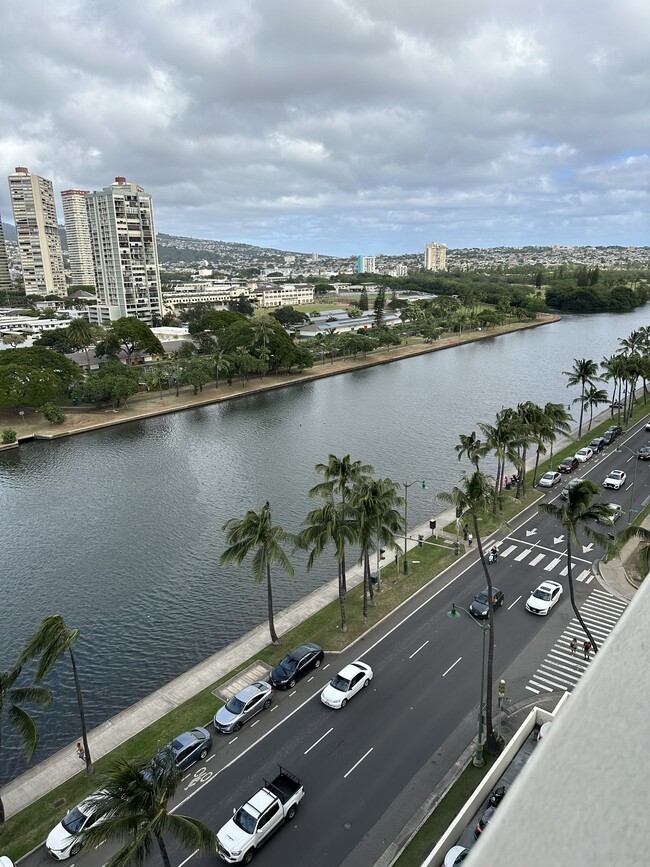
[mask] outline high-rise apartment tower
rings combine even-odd
[[[57,295],[63,297],[67,296],[64,268],[52,181],[30,173],[27,168],[17,167],[14,174],[10,175],[8,180],[26,295]]]
[[[95,286],[95,275],[93,261],[92,248],[86,201],[88,191],[70,189],[61,192],[70,267],[71,281],[73,285]]]
[[[0,219],[0,293],[3,294],[11,290],[11,282],[8,264],[8,259],[4,235],[1,217]]]
[[[126,181],[125,177],[117,177],[114,183],[100,191],[89,193],[86,198],[95,272],[97,297],[97,322],[102,323],[127,316],[141,319],[149,324],[162,315],[162,301],[152,199],[142,188]]]
[[[376,273],[376,257],[372,256],[358,256],[357,263],[357,273]]]
[[[433,242],[426,245],[425,249],[424,266],[426,270],[437,271],[442,271],[446,270],[446,255],[447,249],[445,245]]]

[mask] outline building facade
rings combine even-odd
[[[11,280],[9,270],[8,258],[4,236],[4,232],[1,218],[0,220],[0,294],[3,294],[11,290]]]
[[[446,270],[446,261],[447,249],[446,245],[433,242],[426,245],[425,249],[424,266],[426,270],[435,271],[442,271]]]
[[[73,285],[95,286],[95,276],[86,200],[89,191],[77,190],[66,190],[61,192],[70,267],[71,281]]]
[[[121,177],[117,177],[114,183],[100,191],[89,193],[86,198],[98,304],[92,320],[101,324],[123,317],[136,317],[151,325],[162,316],[162,300],[152,198],[143,189]]]
[[[66,296],[66,283],[53,187],[52,182],[37,175],[31,174],[26,167],[18,167],[8,179],[24,285],[25,295],[51,295]]]
[[[373,256],[359,256],[357,262],[357,273],[376,273],[376,258]]]

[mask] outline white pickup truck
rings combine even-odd
[[[270,782],[265,781],[263,786],[242,806],[234,812],[233,817],[217,832],[217,852],[221,859],[228,863],[250,863],[256,851],[285,820],[290,820],[294,817],[298,804],[304,795],[304,788],[302,782],[287,770],[280,767],[280,773]]]

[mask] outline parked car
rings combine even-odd
[[[11,859],[7,856],[0,856],[0,867],[14,867],[14,864]]]
[[[96,805],[96,797],[102,793],[96,793],[83,801],[71,809],[49,834],[46,840],[46,847],[50,855],[56,860],[65,860],[78,854],[83,844],[80,838],[81,832],[90,828],[95,821]]]
[[[589,446],[595,454],[601,452],[606,444],[605,440],[602,436],[598,436],[593,439],[589,444]]]
[[[537,735],[537,741],[540,741],[546,737],[550,731],[552,726],[552,721],[549,721],[542,724]]]
[[[562,478],[560,473],[556,471],[550,471],[543,474],[539,480],[539,487],[552,487],[560,482]]]
[[[650,431],[650,421],[646,423],[645,428],[646,431]]]
[[[223,733],[230,733],[239,731],[244,723],[263,709],[267,709],[272,704],[273,688],[268,682],[259,681],[247,686],[230,699],[215,715],[214,720],[215,729]]]
[[[573,477],[561,492],[560,497],[565,500],[568,499],[569,491],[581,482],[586,481],[581,477]]]
[[[527,611],[534,614],[543,616],[548,614],[554,605],[558,602],[562,595],[563,589],[558,582],[550,581],[543,581],[530,595],[525,605]]]
[[[638,459],[645,461],[650,461],[650,446],[644,446],[639,449],[637,455]]]
[[[610,514],[604,514],[597,519],[598,523],[611,526],[621,517],[622,511],[621,505],[614,503],[607,503],[605,504]]]
[[[445,856],[443,867],[456,867],[462,863],[466,859],[470,852],[470,849],[463,846],[457,845],[450,849]]]
[[[175,763],[180,770],[184,770],[188,768],[196,762],[204,759],[208,754],[212,746],[212,737],[209,731],[202,727],[198,727],[192,730],[187,731],[179,735],[169,744]]]
[[[579,466],[579,462],[575,456],[569,456],[563,460],[560,464],[558,468],[559,472],[564,473],[570,473],[574,470]]]
[[[602,433],[601,437],[604,441],[605,445],[609,445],[615,440],[615,435],[612,430],[608,429]]]
[[[626,472],[619,470],[612,470],[603,482],[603,487],[615,489],[619,489],[626,483]]]
[[[477,839],[492,820],[496,811],[496,806],[489,806],[482,814],[476,826],[474,833],[475,839]]]
[[[619,424],[612,424],[607,430],[611,432],[612,432],[614,438],[618,437],[623,431],[623,427]]]
[[[575,457],[578,461],[582,463],[586,462],[592,458],[594,453],[592,449],[588,446],[580,449],[576,452]]]
[[[271,671],[270,682],[274,687],[284,689],[295,687],[297,681],[310,671],[320,666],[325,655],[321,647],[313,642],[298,647],[285,656],[281,662]]]
[[[476,595],[469,607],[470,614],[479,619],[483,619],[488,617],[489,600],[490,598],[487,588],[480,593]],[[492,608],[495,610],[503,605],[504,601],[504,595],[503,591],[493,587],[492,602]]]
[[[342,669],[321,692],[321,701],[329,707],[337,709],[345,707],[348,701],[362,689],[369,685],[373,677],[373,671],[369,665],[360,661],[355,661]]]

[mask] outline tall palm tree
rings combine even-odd
[[[544,439],[550,443],[552,457],[553,445],[557,439],[558,435],[564,436],[568,436],[571,430],[570,421],[572,420],[572,416],[564,404],[548,402],[544,405],[543,411],[544,415],[550,422],[549,428]]]
[[[517,492],[517,498],[526,493],[526,481],[527,451],[529,446],[536,444],[539,450],[543,445],[543,436],[547,431],[547,425],[542,408],[530,401],[525,402],[517,405],[517,415],[520,423],[519,430],[519,439],[521,451],[520,458],[520,467],[522,471],[518,473]]]
[[[331,543],[334,545],[338,568],[338,593],[341,621],[341,632],[347,632],[345,568],[345,547],[355,541],[355,523],[352,519],[349,507],[344,503],[334,501],[331,495],[326,495],[322,506],[309,512],[304,521],[305,529],[299,534],[299,546],[306,549],[311,548],[306,567],[311,570],[316,558],[320,556],[327,545]]]
[[[584,395],[584,399],[586,406],[589,410],[589,418],[588,431],[590,431],[592,425],[594,409],[600,405],[609,403],[609,398],[606,390],[598,387],[594,385],[590,385],[585,391]]]
[[[214,852],[216,844],[216,833],[196,818],[171,812],[169,806],[183,773],[176,768],[170,750],[163,750],[154,760],[137,762],[126,760],[117,760],[103,779],[101,791],[88,800],[94,802],[96,822],[79,836],[85,845],[98,845],[108,841],[124,845],[106,862],[106,867],[131,867],[149,862],[154,842],[157,844],[164,867],[172,867],[164,837],[169,835],[190,851]]]
[[[598,366],[592,359],[574,359],[574,364],[571,371],[564,371],[563,374],[569,377],[566,388],[580,385],[581,389],[580,400],[580,412],[578,438],[581,438],[584,409],[584,395],[587,385],[592,385],[597,381],[603,379],[597,374]]]
[[[478,423],[485,438],[485,442],[489,452],[493,452],[497,458],[496,490],[500,492],[503,488],[506,463],[512,464],[515,468],[519,469],[520,455],[519,451],[521,443],[520,436],[520,423],[516,412],[510,408],[504,408],[497,414],[495,426],[484,423]],[[495,499],[493,506],[493,513],[496,514],[497,503]]]
[[[368,476],[374,471],[372,465],[364,464],[360,460],[352,461],[349,454],[339,458],[333,454],[329,454],[327,464],[320,463],[315,466],[316,471],[324,477],[324,481],[312,487],[308,493],[311,498],[318,496],[326,497],[336,493],[340,495],[340,502],[344,508],[352,486],[360,481],[364,476]],[[341,554],[342,575],[342,586],[341,591],[345,600],[347,593],[345,549],[345,545]]]
[[[506,496],[497,490],[493,479],[477,470],[470,475],[463,473],[459,485],[453,488],[451,492],[442,492],[437,496],[445,502],[454,504],[457,511],[470,515],[481,563],[486,581],[489,599],[493,597],[493,585],[481,538],[479,520],[490,511],[495,499],[500,500]],[[500,745],[494,731],[492,718],[493,702],[493,676],[495,639],[494,634],[494,619],[492,606],[488,605],[488,621],[489,625],[486,694],[486,732],[485,749],[493,755],[499,751]]]
[[[222,553],[220,560],[222,565],[231,563],[239,567],[248,554],[253,553],[252,568],[254,580],[259,583],[266,578],[268,620],[271,640],[274,645],[280,644],[274,625],[274,612],[271,573],[271,566],[278,563],[290,577],[294,577],[294,570],[281,544],[297,540],[278,525],[273,524],[268,500],[258,514],[250,509],[242,519],[231,519],[223,525],[229,547]]]
[[[50,691],[44,687],[34,685],[23,687],[15,685],[21,673],[21,666],[17,663],[12,670],[0,672],[0,757],[2,744],[1,731],[2,713],[6,706],[6,713],[9,722],[19,736],[23,751],[27,759],[31,760],[39,740],[39,734],[33,717],[24,709],[23,705],[35,706],[44,709],[48,708],[52,701],[52,696]],[[5,811],[3,802],[0,796],[0,834],[5,830]]]
[[[477,436],[475,430],[468,435],[459,434],[459,442],[455,447],[459,462],[464,455],[474,466],[477,470],[481,458],[487,454],[488,448]]]
[[[231,368],[231,364],[225,352],[218,348],[211,356],[211,360],[213,367],[213,371],[215,378],[215,388],[219,388],[219,378],[221,374],[227,374]]]
[[[94,771],[87,736],[87,730],[83,700],[76,659],[73,648],[80,635],[80,631],[76,629],[68,629],[61,615],[49,615],[43,618],[38,628],[28,641],[19,659],[19,664],[24,665],[27,661],[38,659],[35,675],[35,680],[40,681],[51,671],[57,661],[65,654],[69,654],[76,694],[80,720],[83,744],[85,752],[86,772],[89,776]]]
[[[98,338],[96,335],[97,330],[88,322],[80,318],[76,318],[71,320],[66,331],[66,335],[71,345],[79,349],[84,349],[87,363],[87,369],[90,370],[90,365],[88,349]]]
[[[625,371],[625,360],[623,356],[619,355],[613,355],[609,357],[604,357],[599,366],[603,369],[603,373],[602,380],[613,381],[613,388],[611,400],[612,410],[612,417],[615,403],[621,400],[621,393],[622,381]]]
[[[573,546],[580,544],[579,533],[584,533],[586,538],[598,545],[607,554],[611,556],[616,553],[624,542],[633,537],[639,537],[645,541],[650,539],[650,532],[640,527],[630,526],[620,533],[616,539],[593,529],[589,523],[609,516],[608,504],[591,501],[600,493],[599,487],[589,480],[584,480],[569,489],[567,500],[556,503],[540,503],[538,507],[539,511],[556,519],[563,527],[566,535],[567,573],[570,600],[575,615],[593,648],[597,652],[597,645],[579,611],[575,600],[572,559]]]

